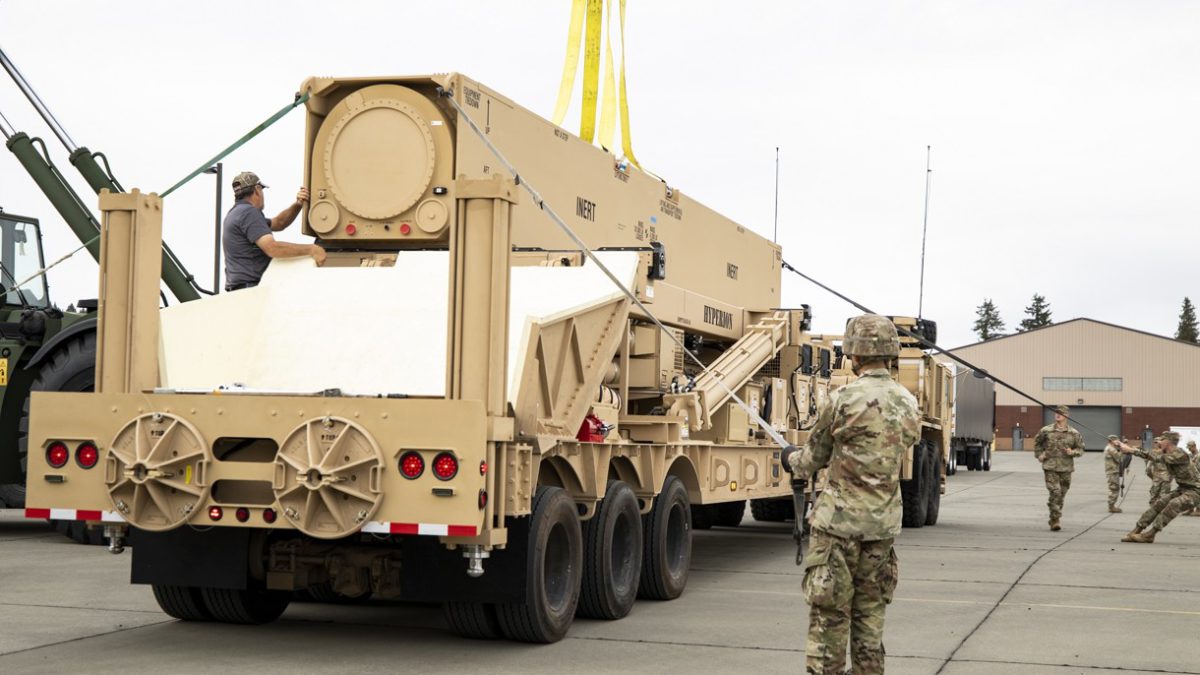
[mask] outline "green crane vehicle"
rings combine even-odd
[[[0,291],[4,298],[0,310],[0,506],[24,508],[30,391],[93,391],[95,381],[96,300],[82,300],[78,304],[80,311],[62,311],[51,302],[44,273],[45,266],[40,227],[37,219],[0,213]],[[0,129],[7,146],[93,258],[99,260],[99,223],[53,162],[43,140],[16,130],[0,113]],[[76,145],[6,54],[0,49],[0,63],[70,154],[68,159],[94,191],[124,192],[109,170],[103,155]],[[164,243],[162,255],[162,279],[175,298],[182,302],[198,299],[201,291],[177,258]],[[88,531],[80,521],[55,519],[57,529],[79,542],[102,543],[98,530]]]

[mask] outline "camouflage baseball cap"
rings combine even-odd
[[[867,357],[872,356],[899,357],[899,338],[895,325],[885,317],[873,314],[865,314],[850,319],[847,324],[845,336],[843,340],[843,353],[847,355]]]
[[[1110,440],[1119,440],[1118,436],[1116,435],[1108,435],[1107,439],[1108,438]]]
[[[1196,441],[1194,440],[1189,440],[1187,443],[1187,447],[1194,448],[1197,446]]]
[[[1161,438],[1172,443],[1177,444],[1180,439],[1180,435],[1178,432],[1170,431],[1162,433]]]
[[[1059,405],[1054,408],[1054,412],[1065,416],[1069,416],[1070,410],[1068,406],[1064,405]]]
[[[249,171],[243,171],[234,177],[232,183],[232,187],[235,192],[244,188],[260,185],[265,189],[269,186],[262,184],[257,174]]]

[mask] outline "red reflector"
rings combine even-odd
[[[250,517],[250,512],[248,508],[243,507],[236,509],[235,515],[236,519],[240,522],[247,522]]]
[[[50,519],[50,509],[26,508],[25,511],[25,517],[29,519]]]
[[[477,528],[473,526],[465,526],[449,525],[448,527],[447,536],[472,537],[477,535]]]
[[[355,224],[351,223],[346,226],[345,230],[346,234],[352,236],[356,234],[357,230]]]
[[[223,511],[221,507],[217,506],[213,506],[209,508],[208,514],[211,520],[215,521],[219,521],[223,515]]]
[[[76,510],[76,520],[85,521],[102,521],[102,512],[98,510]]]
[[[99,455],[98,449],[94,443],[89,441],[81,444],[76,451],[76,458],[77,464],[83,468],[88,469],[92,468],[97,464]]]
[[[406,236],[411,234],[412,230],[411,226],[407,223],[402,223],[400,227],[400,233]]]
[[[425,463],[423,457],[417,452],[412,451],[405,453],[401,458],[400,463],[400,467],[403,477],[410,479],[414,479],[422,475],[425,467]]]
[[[487,505],[488,501],[488,495],[486,491],[481,489],[478,496],[478,505],[481,510],[485,509]]]
[[[268,508],[263,511],[263,519],[266,523],[270,524],[275,522],[277,515],[275,510]]]
[[[450,452],[444,452],[437,455],[434,460],[433,466],[433,470],[436,477],[441,480],[447,480],[451,479],[457,474],[458,468],[458,461]]]
[[[61,468],[66,465],[70,457],[70,451],[64,443],[56,441],[48,446],[46,453],[46,458],[49,465],[54,468]]]
[[[480,475],[483,476],[487,474],[488,466],[486,460],[481,460],[480,465]]]

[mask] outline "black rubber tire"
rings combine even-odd
[[[254,589],[241,590],[204,588],[201,591],[205,606],[215,621],[233,624],[264,624],[275,620],[285,611],[291,600],[291,592]]]
[[[631,487],[622,481],[610,480],[594,517],[582,524],[583,548],[583,574],[577,615],[589,618],[612,620],[628,615],[636,601],[640,578],[643,542],[642,523],[637,497]]]
[[[96,338],[95,332],[87,332],[68,340],[57,348],[43,364],[31,384],[31,391],[92,392],[95,386]],[[23,478],[28,469],[28,441],[30,406],[30,399],[28,396],[23,404],[18,430],[18,454]],[[23,479],[20,484],[0,485],[0,499],[11,508],[23,508],[25,504],[25,487]]]
[[[103,528],[99,526],[89,528],[85,521],[51,520],[55,530],[79,544],[92,545],[105,545],[108,539],[103,534]]]
[[[990,444],[981,450],[981,455],[982,459],[981,464],[982,471],[990,471],[992,463],[991,460],[992,456]]]
[[[638,594],[641,598],[657,600],[669,600],[679,597],[685,589],[690,568],[692,531],[688,494],[683,484],[676,476],[668,476],[650,512],[643,517],[644,541],[641,580]]]
[[[981,456],[979,452],[968,451],[968,468],[972,471],[977,471],[981,470]]]
[[[502,637],[502,633],[495,605],[486,603],[453,601],[443,604],[443,610],[444,616],[452,631],[461,637],[480,640],[493,640]]]
[[[693,530],[707,530],[712,528],[715,523],[716,515],[716,511],[713,505],[690,505]]]
[[[941,473],[939,469],[942,465],[939,446],[937,442],[931,441],[928,446],[927,479],[928,483],[927,490],[927,503],[926,516],[924,522],[925,526],[935,526],[939,515],[941,491],[940,484]]]
[[[927,516],[928,498],[927,491],[928,487],[927,472],[927,445],[923,439],[914,447],[913,478],[907,481],[901,481],[901,491],[903,512],[902,519],[903,527],[912,529],[923,527]]]
[[[715,525],[726,527],[739,527],[745,516],[746,504],[746,500],[734,502],[727,502],[713,505],[715,514],[714,521]]]
[[[559,641],[565,636],[573,620],[579,599],[582,577],[582,533],[575,503],[562,488],[541,486],[534,497],[530,518],[528,544],[526,552],[526,598],[524,602],[499,604],[495,607],[503,635],[513,640],[536,643],[550,643]]]
[[[953,450],[948,455],[945,471],[947,476],[951,476],[956,475],[958,464],[958,452]]]
[[[766,498],[750,500],[750,509],[754,520],[762,522],[784,522],[795,518],[795,510],[792,498]]]
[[[152,586],[155,599],[163,612],[174,618],[185,621],[209,621],[213,618],[207,609],[200,588],[157,584]]]

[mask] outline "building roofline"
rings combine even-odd
[[[1084,317],[1078,317],[1065,321],[1056,323],[1022,332],[1018,332],[949,349],[946,351],[955,352],[984,344],[994,343],[1006,339],[1023,336],[1042,331],[1059,327],[1074,322],[1084,321],[1164,340],[1177,344],[1185,346],[1200,348],[1200,344],[1192,343],[1149,332],[1095,319]]]

